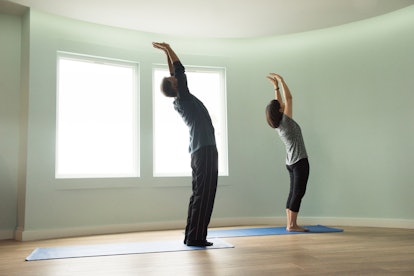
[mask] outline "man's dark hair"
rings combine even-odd
[[[280,112],[280,108],[281,106],[278,100],[274,99],[275,100],[270,101],[266,108],[266,120],[270,127],[275,128],[279,127],[280,122],[284,113]]]
[[[170,82],[169,78],[165,77],[166,78],[163,78],[161,85],[161,90],[165,96],[170,97],[176,97],[177,95],[177,93],[173,87],[171,81]]]

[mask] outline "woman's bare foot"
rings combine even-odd
[[[288,209],[286,209],[287,217],[287,225],[286,230],[289,232],[309,232],[309,229],[297,225],[297,220],[298,212],[294,212]]]
[[[309,229],[303,227],[297,226],[293,227],[288,227],[285,229],[289,232],[309,232]]]

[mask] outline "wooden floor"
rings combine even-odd
[[[183,239],[182,230],[151,232],[60,239],[30,242],[0,241],[0,276],[19,275],[58,275],[177,275],[262,275],[414,275],[414,229],[401,229],[354,227],[342,227],[345,232],[335,233],[226,238],[222,239],[232,244],[236,248],[141,254],[35,261],[26,262],[25,258],[37,247],[47,247],[111,243],[155,241]]]

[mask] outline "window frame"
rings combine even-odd
[[[118,59],[106,57],[89,55],[63,51],[57,51],[56,62],[56,105],[55,156],[55,179],[95,179],[126,178],[136,178],[141,176],[140,168],[140,101],[139,78],[139,63],[137,62]],[[60,121],[59,123],[60,94],[60,60],[71,60],[83,62],[131,68],[132,73],[131,95],[130,94],[131,100],[131,115],[130,119],[132,124],[130,130],[132,134],[131,141],[132,148],[131,149],[132,153],[131,160],[131,167],[129,172],[93,173],[65,173],[59,172],[59,165],[60,159],[59,152],[60,134],[59,129]]]
[[[185,125],[180,116],[174,109],[172,103],[174,99],[165,97],[160,90],[160,83],[155,77],[156,70],[161,70],[165,72],[165,76],[169,76],[169,70],[167,65],[163,64],[153,64],[152,71],[153,93],[153,173],[153,177],[186,177],[191,176],[190,155],[188,151],[188,143],[189,139],[188,132],[188,127]],[[187,154],[188,167],[186,165],[186,171],[182,171],[174,173],[170,172],[164,172],[156,171],[157,167],[156,138],[157,125],[156,118],[156,97],[160,97],[172,101],[167,111],[173,116],[177,117],[180,122],[180,126],[178,126],[183,132],[185,128],[185,148],[180,148],[180,152],[176,154]],[[218,73],[220,77],[220,91],[216,93],[220,96],[220,107],[221,119],[219,123],[216,123],[213,118],[212,119],[215,130],[217,147],[219,152],[219,176],[229,176],[228,155],[228,139],[227,116],[227,98],[226,75],[227,71],[225,67],[205,66],[186,65],[185,68],[187,76],[188,85],[191,93],[201,100],[209,111],[211,118],[213,116],[212,108],[209,108],[207,100],[203,100],[203,96],[198,94],[196,89],[192,90],[191,75],[193,73]]]

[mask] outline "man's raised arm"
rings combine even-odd
[[[170,74],[173,75],[174,75],[174,70],[173,63],[179,61],[180,61],[178,57],[174,51],[170,46],[170,45],[164,42],[160,43],[161,42],[153,42],[153,47],[164,51],[165,52],[167,56],[167,60],[169,68]]]

